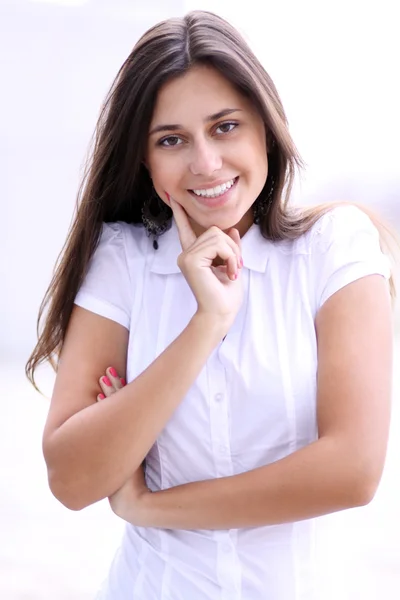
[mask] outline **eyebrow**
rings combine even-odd
[[[235,108],[227,108],[206,117],[204,122],[209,122],[217,120],[233,113],[241,111],[243,109]],[[177,124],[162,124],[153,128],[149,133],[150,136],[156,133],[163,132],[178,130],[184,129],[183,125]]]

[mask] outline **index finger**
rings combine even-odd
[[[231,229],[227,231],[227,235],[237,244],[240,250],[241,250],[241,239],[240,234],[237,228],[231,228]]]
[[[184,251],[193,245],[197,238],[191,226],[186,213],[182,206],[177,203],[169,194],[167,194],[177,227],[180,240],[182,248]]]

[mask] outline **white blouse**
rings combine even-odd
[[[243,304],[226,338],[212,353],[200,374],[151,449],[146,459],[146,481],[151,490],[161,490],[189,482],[234,475],[274,462],[313,442],[317,438],[316,397],[317,346],[314,321],[319,308],[331,295],[350,282],[370,274],[390,275],[390,263],[380,249],[378,233],[368,217],[355,206],[336,207],[319,219],[312,229],[295,241],[271,242],[262,238],[258,225],[253,225],[242,239],[244,294]],[[122,543],[98,600],[314,600],[313,519],[299,522],[253,528],[212,531],[206,530],[168,530],[127,525]],[[159,249],[155,250],[142,227],[120,223],[104,224],[100,243],[92,259],[88,273],[76,299],[78,305],[120,323],[130,330],[126,381],[132,381],[180,334],[196,311],[196,301],[176,262],[181,249],[175,223],[159,240]]]

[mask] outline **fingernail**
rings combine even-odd
[[[119,376],[117,375],[117,371],[112,367],[110,368],[109,369],[110,374],[114,377],[115,377]]]
[[[105,377],[102,377],[102,381],[106,386],[111,387],[112,385],[110,380],[107,376],[103,376]]]
[[[123,387],[124,386],[126,385],[126,380],[123,378],[121,378],[120,381]]]
[[[98,397],[99,400],[101,400],[105,399],[105,395],[103,394],[99,394]]]
[[[170,196],[166,191],[165,193],[166,194],[169,204],[170,202]]]
[[[240,264],[242,268],[244,264],[242,256],[240,259]]]

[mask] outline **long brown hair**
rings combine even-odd
[[[56,368],[57,358],[61,350],[77,292],[86,274],[89,261],[97,246],[103,222],[124,221],[130,223],[142,223],[141,212],[143,202],[151,195],[151,180],[143,162],[149,128],[158,91],[166,81],[182,75],[195,64],[207,64],[221,72],[235,87],[252,100],[263,119],[269,140],[269,174],[261,196],[269,193],[271,180],[275,181],[272,202],[266,217],[259,224],[265,238],[273,240],[294,239],[306,232],[322,214],[332,208],[331,204],[306,209],[297,214],[290,210],[288,203],[296,171],[304,165],[289,133],[286,116],[274,83],[239,33],[227,22],[213,13],[195,10],[182,18],[169,19],[154,26],[141,37],[118,73],[101,111],[96,129],[91,156],[78,195],[76,213],[68,236],[59,258],[53,277],[40,307],[38,319],[38,341],[26,365],[26,374],[36,388],[34,374],[38,365],[48,360]],[[382,225],[374,219],[380,230]]]

